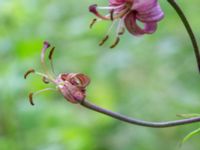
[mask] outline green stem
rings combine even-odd
[[[199,48],[197,42],[197,41],[190,25],[186,17],[183,12],[179,6],[176,2],[175,0],[167,0],[175,10],[179,16],[185,27],[188,33],[192,43],[194,51],[196,58],[197,63],[199,72],[200,74],[200,57]]]

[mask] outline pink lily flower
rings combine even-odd
[[[116,33],[116,39],[113,45],[111,45],[111,48],[115,47],[118,43],[120,39],[119,36],[123,34],[125,30],[125,28],[133,35],[137,36],[147,34],[151,34],[155,32],[157,28],[157,22],[159,22],[164,16],[164,14],[160,7],[159,3],[155,0],[109,0],[109,6],[105,7],[97,6],[96,4],[92,5],[89,7],[89,11],[96,15],[97,19],[95,18],[92,22],[90,26],[91,27],[93,26],[95,22],[102,20],[112,21],[113,23],[107,34],[99,44],[99,45],[103,45],[108,38],[109,33],[113,25],[116,21],[118,21],[118,25]],[[98,10],[107,10],[110,12],[106,15],[101,15]]]

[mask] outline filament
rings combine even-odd
[[[33,96],[35,96],[41,93],[48,91],[56,91],[56,89],[52,88],[46,88],[41,90],[34,92],[36,93],[30,93],[29,96],[29,101],[31,105],[34,105],[33,98]]]
[[[29,69],[24,75],[24,79],[26,79],[31,73],[35,73],[35,70],[33,69]]]
[[[53,74],[55,75],[55,72],[53,64],[53,56],[55,48],[56,47],[52,47],[52,48],[49,53],[49,57],[48,57],[50,61],[51,69]]]

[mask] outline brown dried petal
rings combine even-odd
[[[79,103],[85,99],[85,91],[83,91],[77,87],[68,82],[67,81],[64,85],[60,85],[59,88],[59,89],[61,93],[64,97],[66,99],[70,102],[73,103]]]
[[[65,81],[69,81],[72,85],[84,88],[90,83],[90,81],[89,77],[81,73],[65,73],[60,75],[61,80]]]

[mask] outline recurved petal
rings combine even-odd
[[[116,6],[120,5],[124,3],[126,3],[127,0],[109,0],[109,5],[112,6]]]
[[[144,32],[136,23],[136,17],[134,12],[129,13],[126,17],[125,16],[124,22],[127,29],[130,33],[136,36],[143,35],[144,33]]]
[[[136,15],[136,18],[141,21],[144,22],[152,22],[156,21],[156,22],[161,20],[164,16],[164,14],[160,7],[160,5],[155,5],[155,6],[147,10],[143,11],[138,11]]]
[[[157,28],[157,23],[155,22],[147,22],[149,23],[144,23],[144,29],[143,29],[146,34],[151,34],[155,32]]]
[[[74,83],[78,83],[74,85],[78,85],[76,86],[84,88],[90,83],[90,78],[87,76],[81,73],[77,73],[74,77],[75,78],[71,78],[75,80],[73,81],[77,81]]]
[[[145,34],[151,34],[156,31],[157,27],[157,23],[155,22],[142,23],[144,24],[144,27],[143,28],[138,25],[136,21],[136,13],[134,12],[132,12],[130,13],[126,16],[124,20],[125,24],[126,27],[128,31],[132,34],[136,36],[139,36]]]
[[[156,5],[157,5],[157,0],[134,0],[132,8],[132,10],[143,11],[148,10]]]

